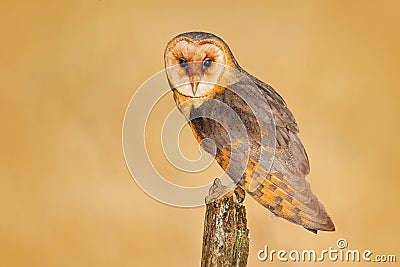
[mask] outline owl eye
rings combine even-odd
[[[187,67],[187,61],[185,59],[181,58],[180,57],[179,62],[180,67],[185,68]]]
[[[203,68],[205,69],[209,68],[212,64],[213,63],[212,59],[208,58],[206,58],[203,62]]]

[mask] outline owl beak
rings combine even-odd
[[[196,95],[197,90],[199,82],[192,81],[191,84],[192,91],[194,96]]]
[[[190,82],[193,94],[193,96],[195,96],[197,91],[200,80],[200,77],[197,75],[192,75],[194,76],[190,76]]]
[[[196,93],[198,89],[198,86],[201,80],[202,74],[202,62],[192,62],[188,67],[188,72],[189,80],[191,85],[192,93],[193,91],[193,96],[196,96]]]

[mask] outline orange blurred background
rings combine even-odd
[[[121,142],[122,124],[125,110],[135,90],[149,77],[163,68],[163,53],[166,43],[178,33],[194,30],[209,31],[222,37],[229,45],[243,68],[276,88],[288,103],[300,126],[300,136],[307,150],[311,164],[311,173],[308,180],[333,219],[337,228],[336,232],[314,235],[300,227],[281,219],[274,221],[266,210],[248,196],[246,202],[251,239],[248,266],[267,266],[270,262],[260,262],[255,254],[266,245],[271,249],[310,249],[321,250],[336,246],[337,238],[346,238],[350,249],[369,249],[378,254],[395,254],[400,258],[399,207],[399,168],[400,62],[400,3],[396,1],[263,1],[256,3],[204,1],[192,3],[188,1],[169,1],[161,4],[154,1],[80,1],[2,1],[0,8],[1,49],[0,54],[0,117],[2,125],[0,144],[0,266],[200,266],[204,208],[181,209],[161,204],[144,193],[132,179],[125,165]],[[191,133],[187,131],[183,138],[193,144]],[[323,266],[343,264],[326,261]],[[309,262],[295,266],[312,266]],[[349,263],[360,267],[363,263]]]

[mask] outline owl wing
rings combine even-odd
[[[278,152],[277,155],[278,162],[275,163],[275,167],[280,167],[280,170],[287,174],[291,173],[295,175],[304,177],[309,174],[310,169],[308,157],[302,144],[297,135],[299,129],[292,112],[288,109],[284,100],[271,86],[261,81],[255,77],[248,74],[254,82],[261,90],[270,107],[276,128],[276,148]]]
[[[249,74],[248,75],[259,88],[262,92],[270,108],[275,124],[276,147],[273,161],[269,170],[264,170],[257,160],[259,152],[250,153],[249,165],[246,170],[245,177],[242,186],[260,203],[265,206],[273,213],[290,221],[303,226],[307,229],[315,233],[319,230],[332,231],[335,229],[332,221],[326,212],[324,207],[311,190],[310,186],[305,177],[310,171],[308,158],[304,148],[297,135],[299,130],[293,115],[280,95],[270,86]],[[248,125],[249,128],[254,127],[254,125]],[[261,146],[259,149],[266,149]]]
[[[302,144],[297,136],[298,128],[294,118],[284,101],[273,88],[247,73],[252,80],[251,84],[246,81],[231,85],[213,98],[206,101],[198,107],[190,106],[190,112],[183,112],[183,114],[191,113],[188,120],[196,138],[207,152],[213,154],[218,163],[233,180],[238,182],[250,195],[276,215],[284,218],[294,223],[299,224],[312,231],[323,230],[330,231],[334,230],[334,225],[320,202],[311,190],[309,183],[304,178],[309,172],[309,164],[307,156]],[[248,138],[243,138],[236,126],[237,123],[220,104],[215,106],[211,100],[215,100],[228,106],[239,116],[246,129]],[[268,131],[260,130],[259,119],[268,124],[271,116],[275,125],[275,137]],[[253,82],[258,86],[264,96],[257,97],[252,94],[249,86],[254,86]],[[253,114],[253,110],[269,110],[268,105],[272,112],[266,112],[264,117],[258,118]],[[275,138],[276,147],[272,147],[268,144],[263,145],[261,136],[267,139]],[[201,142],[208,138],[212,139],[216,147],[216,152],[210,142]],[[250,101],[246,101],[237,95],[238,90]],[[210,117],[220,117],[221,123],[214,121]],[[250,142],[250,147],[245,145]],[[273,154],[272,165],[271,158]]]

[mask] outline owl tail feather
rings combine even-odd
[[[286,178],[275,174],[269,174],[265,176],[251,179],[242,179],[239,185],[244,189],[258,202],[265,207],[269,209],[272,213],[289,221],[302,226],[306,229],[316,234],[318,230],[325,231],[334,231],[335,227],[332,221],[322,204],[311,190],[307,181],[304,180],[307,186],[300,192],[297,191],[284,182]]]

